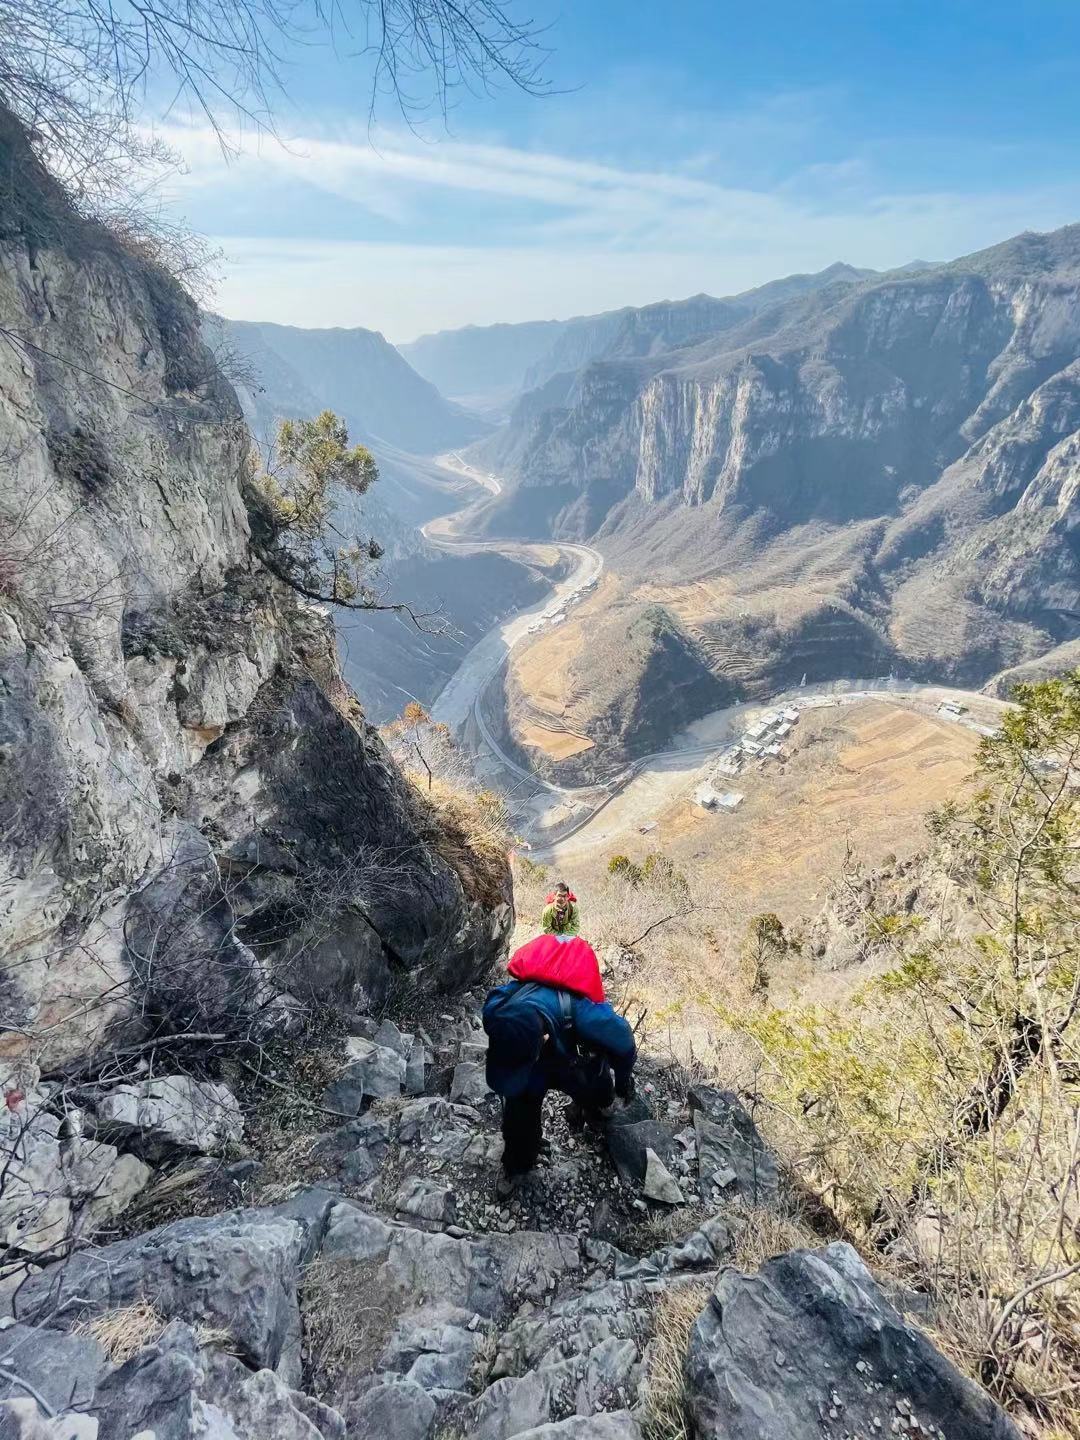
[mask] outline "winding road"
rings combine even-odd
[[[591,547],[574,543],[475,540],[459,534],[459,529],[477,509],[475,504],[429,522],[421,528],[426,540],[439,548],[467,553],[491,549],[515,558],[529,555],[545,560],[556,549],[573,564],[569,575],[555,585],[552,595],[545,601],[498,624],[473,646],[431,706],[431,715],[457,734],[472,716],[485,745],[505,769],[556,795],[569,796],[577,793],[550,783],[523,767],[503,751],[482,714],[481,699],[487,687],[506,662],[512,648],[528,635],[538,620],[547,620],[597,582],[603,567],[603,557]],[[466,464],[455,454],[438,457],[437,464],[450,474],[471,480],[496,496],[502,490],[499,480]]]
[[[739,704],[715,711],[685,729],[668,749],[641,756],[607,784],[588,787],[562,787],[525,768],[503,750],[483,715],[482,698],[507,661],[512,649],[534,631],[538,619],[548,621],[598,581],[605,562],[597,550],[579,543],[471,539],[460,531],[485,503],[481,500],[421,527],[426,540],[439,548],[466,553],[492,549],[513,558],[547,559],[554,548],[574,564],[570,574],[555,585],[551,598],[498,624],[473,646],[431,706],[431,715],[459,735],[471,719],[489,759],[509,774],[529,783],[539,797],[549,797],[534,810],[537,858],[548,858],[573,837],[576,850],[605,842],[640,825],[649,812],[701,777],[718,755],[729,746],[739,727],[760,711],[786,704],[805,709],[879,699],[935,710],[946,699],[968,706],[977,701],[978,714],[995,714],[1008,706],[979,693],[889,677],[834,682],[812,692],[800,688],[760,701]],[[501,480],[466,463],[455,451],[436,459],[437,467],[457,479],[467,479],[495,496],[502,492]],[[993,728],[969,712],[947,718],[986,734]],[[560,812],[554,825],[545,825],[545,809]],[[619,814],[600,818],[617,801]]]

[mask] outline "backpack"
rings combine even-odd
[[[490,1012],[494,1017],[503,1006],[542,990],[550,990],[558,996],[559,1012],[555,1020],[558,1042],[570,1057],[577,1056],[577,1039],[573,1019],[573,1006],[571,994],[565,990],[531,981],[517,981],[511,990],[499,997]]]

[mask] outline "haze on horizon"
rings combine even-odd
[[[1040,0],[1022,9],[1000,1],[866,5],[840,0],[813,7],[777,0],[767,13],[692,0],[669,14],[597,0],[575,13],[547,1],[528,15],[544,27],[550,95],[459,96],[445,124],[437,114],[408,126],[386,106],[372,125],[353,56],[312,45],[290,57],[278,127],[281,139],[238,133],[229,159],[206,124],[170,111],[153,128],[183,159],[187,172],[168,182],[166,206],[222,250],[224,264],[213,307],[230,317],[308,326],[366,326],[401,344],[425,332],[471,324],[556,318],[695,294],[731,294],[785,274],[821,269],[837,260],[878,269],[969,253],[1026,229],[1045,230],[1080,219],[1080,117],[1070,98],[1080,91],[1080,10],[1059,0]]]

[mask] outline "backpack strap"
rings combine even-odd
[[[574,1027],[573,1017],[572,998],[569,992],[560,988],[557,992],[559,1000],[559,1016],[560,1038],[565,1047],[570,1054],[577,1054],[577,1039]]]

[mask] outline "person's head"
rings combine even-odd
[[[564,909],[569,903],[569,899],[570,893],[568,885],[563,881],[559,881],[554,887],[555,903],[559,909]]]

